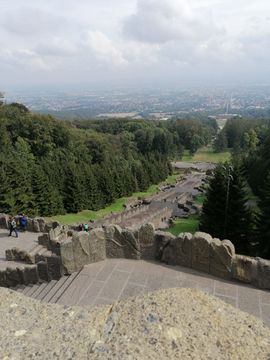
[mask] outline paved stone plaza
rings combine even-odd
[[[224,301],[242,310],[262,319],[270,326],[270,292],[260,290],[234,282],[226,281],[189,269],[184,268],[177,266],[166,266],[162,264],[151,262],[121,259],[112,259],[85,266],[81,272],[72,274],[70,277],[65,277],[57,281],[52,281],[48,284],[36,285],[25,287],[19,287],[18,290],[30,296],[45,302],[57,303],[67,305],[84,305],[109,304],[121,299],[164,288],[184,287],[191,288],[196,288],[218,297]]]

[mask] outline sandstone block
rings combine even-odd
[[[16,284],[20,284],[22,281],[20,274],[16,268],[9,268],[9,266],[6,270],[6,284],[8,287],[12,287],[18,285]]]
[[[193,237],[192,240],[192,268],[197,269],[195,270],[202,271],[208,273],[209,273],[210,269],[210,245],[212,241],[212,237],[208,234],[201,232],[196,232]]]
[[[7,229],[8,229],[8,219],[9,219],[8,215],[4,214],[0,214],[0,228]]]
[[[48,271],[49,277],[55,280],[56,280],[60,279],[63,274],[62,263],[59,256],[53,254],[53,255],[46,257],[47,267],[48,265]]]
[[[29,266],[29,265],[25,267],[23,274],[23,283],[27,285],[28,284],[34,284],[38,282],[39,281],[37,269],[37,266],[35,265]]]
[[[5,287],[7,286],[6,277],[6,272],[5,270],[3,271],[0,270],[0,286]]]
[[[71,274],[80,269],[77,269],[75,262],[73,250],[73,246],[72,241],[65,241],[67,242],[62,242],[60,245],[60,255],[64,272],[66,274]]]
[[[39,223],[36,219],[28,219],[27,228],[28,231],[35,232],[40,232]]]
[[[142,225],[138,232],[138,237],[140,245],[141,253],[141,258],[144,259],[154,259],[155,257],[155,229],[153,225],[151,224],[144,224],[146,225]]]
[[[155,250],[154,248],[155,259],[160,260],[162,260],[163,256],[164,249],[167,247],[170,242],[171,241],[176,237],[167,232],[161,231],[156,231],[155,234]]]
[[[45,232],[46,223],[45,222],[44,218],[36,218],[37,221],[39,225],[40,232]]]
[[[191,243],[192,238],[192,234],[188,233],[181,233],[177,238],[173,237],[171,241],[169,242],[168,246],[165,247],[163,254],[162,261],[166,262],[167,264],[174,265],[178,265],[186,267],[191,267],[191,259],[192,241]]]
[[[105,228],[106,248],[106,256],[109,258],[123,258],[136,259],[140,258],[140,247],[139,242],[132,231],[128,229],[123,230],[117,225],[110,225]]]
[[[214,239],[210,244],[210,272],[211,274],[222,278],[229,279],[232,277],[232,267],[233,259],[235,255],[235,250],[234,246],[231,242],[227,240],[221,241],[218,239]]]
[[[261,258],[257,258],[257,274],[255,284],[256,285],[260,288],[265,289],[269,289],[270,291],[270,260],[266,260]]]
[[[47,248],[49,247],[49,243],[50,237],[49,239],[49,234],[45,233],[43,234],[38,237],[38,244],[39,244]]]
[[[252,283],[253,281],[257,276],[256,277],[257,267],[257,260],[254,258],[249,257],[242,255],[235,254],[234,259],[233,258],[232,275],[233,279],[235,279],[242,282],[248,283]]]
[[[50,278],[48,270],[48,265],[46,261],[41,261],[37,263],[37,268],[38,276],[40,280],[49,281],[51,280],[51,276]]]
[[[90,255],[89,238],[89,234],[86,232],[81,232],[74,234],[74,235],[72,239],[73,249],[75,264],[77,270],[81,269],[84,265],[89,264],[90,260]]]
[[[90,255],[89,258],[89,263],[91,263],[101,261],[106,259],[106,246],[105,233],[103,229],[102,228],[98,228],[92,230],[89,235],[89,251]]]

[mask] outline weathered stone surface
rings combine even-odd
[[[39,225],[40,232],[45,232],[46,223],[44,218],[36,218],[37,221]]]
[[[146,225],[142,225],[138,231],[138,236],[141,252],[141,258],[144,259],[154,259],[155,257],[155,252],[156,248],[155,243],[155,229],[153,224],[144,224]]]
[[[49,281],[52,279],[49,275],[48,266],[48,265],[46,261],[41,261],[37,263],[37,266],[38,276],[40,280]]]
[[[71,274],[80,269],[77,269],[75,262],[73,249],[73,245],[71,240],[67,241],[60,244],[60,254],[63,268],[66,275]]]
[[[54,304],[44,304],[7,289],[0,289],[0,308],[1,318],[0,337],[1,359],[55,359],[64,360],[68,359],[79,360],[117,359],[132,360],[154,359],[158,360],[177,359],[185,360],[190,359],[212,359],[217,360],[248,359],[265,360],[269,358],[270,348],[270,330],[259,320],[252,316],[238,310],[216,298],[207,295],[197,290],[185,289],[169,289],[122,301],[113,305],[87,308],[81,307],[65,307]]]
[[[19,271],[15,268],[9,268],[9,266],[6,270],[6,285],[9,287],[16,286],[18,284],[22,283],[22,280]]]
[[[105,227],[106,251],[106,256],[109,258],[119,258],[140,259],[140,248],[139,241],[135,238],[134,234],[131,230],[127,229],[122,230],[119,226],[115,225],[112,225]]]
[[[29,265],[25,267],[23,274],[23,283],[27,285],[28,284],[34,284],[38,282],[39,280],[38,276],[37,267],[36,265]]]
[[[75,266],[77,270],[81,269],[82,267],[90,262],[90,255],[89,238],[89,234],[86,232],[78,232],[80,233],[75,233],[72,239],[73,249],[74,256]]]
[[[211,274],[222,278],[229,279],[232,277],[232,267],[233,259],[235,255],[235,250],[234,246],[231,242],[227,240],[221,241],[218,239],[214,239],[210,244],[210,272]]]
[[[92,230],[89,235],[89,250],[90,254],[89,259],[89,263],[91,263],[104,260],[106,259],[106,248],[105,233],[103,229],[102,228],[98,228]]]
[[[0,270],[0,286],[5,287],[7,286],[6,277],[6,270]]]
[[[46,260],[48,268],[48,273],[50,278],[56,280],[60,279],[63,274],[62,261],[61,263],[60,257],[54,254],[53,255],[46,257]]]
[[[163,255],[164,249],[168,246],[169,242],[175,238],[174,235],[171,234],[167,232],[161,231],[156,231],[155,234],[155,249],[154,247],[155,255],[155,259],[160,260],[161,260]]]
[[[166,262],[167,264],[174,265],[178,265],[186,267],[191,267],[191,257],[192,241],[191,243],[192,238],[192,234],[188,233],[181,233],[177,238],[173,237],[171,241],[169,242],[168,246],[166,246],[163,252],[162,261]]]
[[[233,279],[235,279],[242,282],[248,283],[252,283],[254,278],[256,278],[257,270],[257,260],[254,258],[236,254],[233,259],[232,274]]]
[[[208,234],[201,232],[196,232],[193,237],[192,240],[192,268],[196,269],[196,270],[205,272],[209,273],[210,269],[210,245],[212,241],[212,237]]]
[[[30,219],[29,217],[27,224],[27,230],[33,232],[40,232],[39,223],[36,219]]]
[[[8,229],[8,219],[9,219],[8,215],[4,214],[0,214],[0,228],[7,229]]]
[[[38,243],[43,246],[47,248],[49,247],[49,240],[50,242],[49,234],[45,233],[41,235],[38,238]]]
[[[269,289],[270,291],[270,260],[266,260],[261,258],[257,258],[257,275],[255,280],[255,284],[260,288],[265,289]]]

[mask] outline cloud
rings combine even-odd
[[[120,66],[125,65],[129,62],[124,58],[120,49],[103,33],[99,31],[90,31],[83,37],[85,38],[84,42],[85,44],[97,59],[104,63],[111,64],[115,66]]]
[[[128,17],[125,21],[123,31],[127,38],[143,42],[163,44],[172,41],[177,41],[188,40],[193,42],[212,35],[213,30],[219,31],[218,27],[213,24],[211,12],[205,8],[193,8],[190,4],[192,3],[185,0],[168,0],[165,2],[162,0],[150,0],[146,2],[143,0],[138,0],[136,13]]]
[[[21,7],[14,11],[7,13],[3,22],[3,26],[7,32],[20,36],[26,36],[35,37],[40,34],[55,33],[67,25],[65,18],[59,15],[56,15],[48,11],[45,11],[37,8],[29,7]]]

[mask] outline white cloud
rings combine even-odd
[[[129,62],[123,57],[123,55],[121,51],[106,35],[99,31],[89,31],[85,36],[85,43],[93,53],[96,58],[102,62],[111,64],[115,66],[125,65]]]

